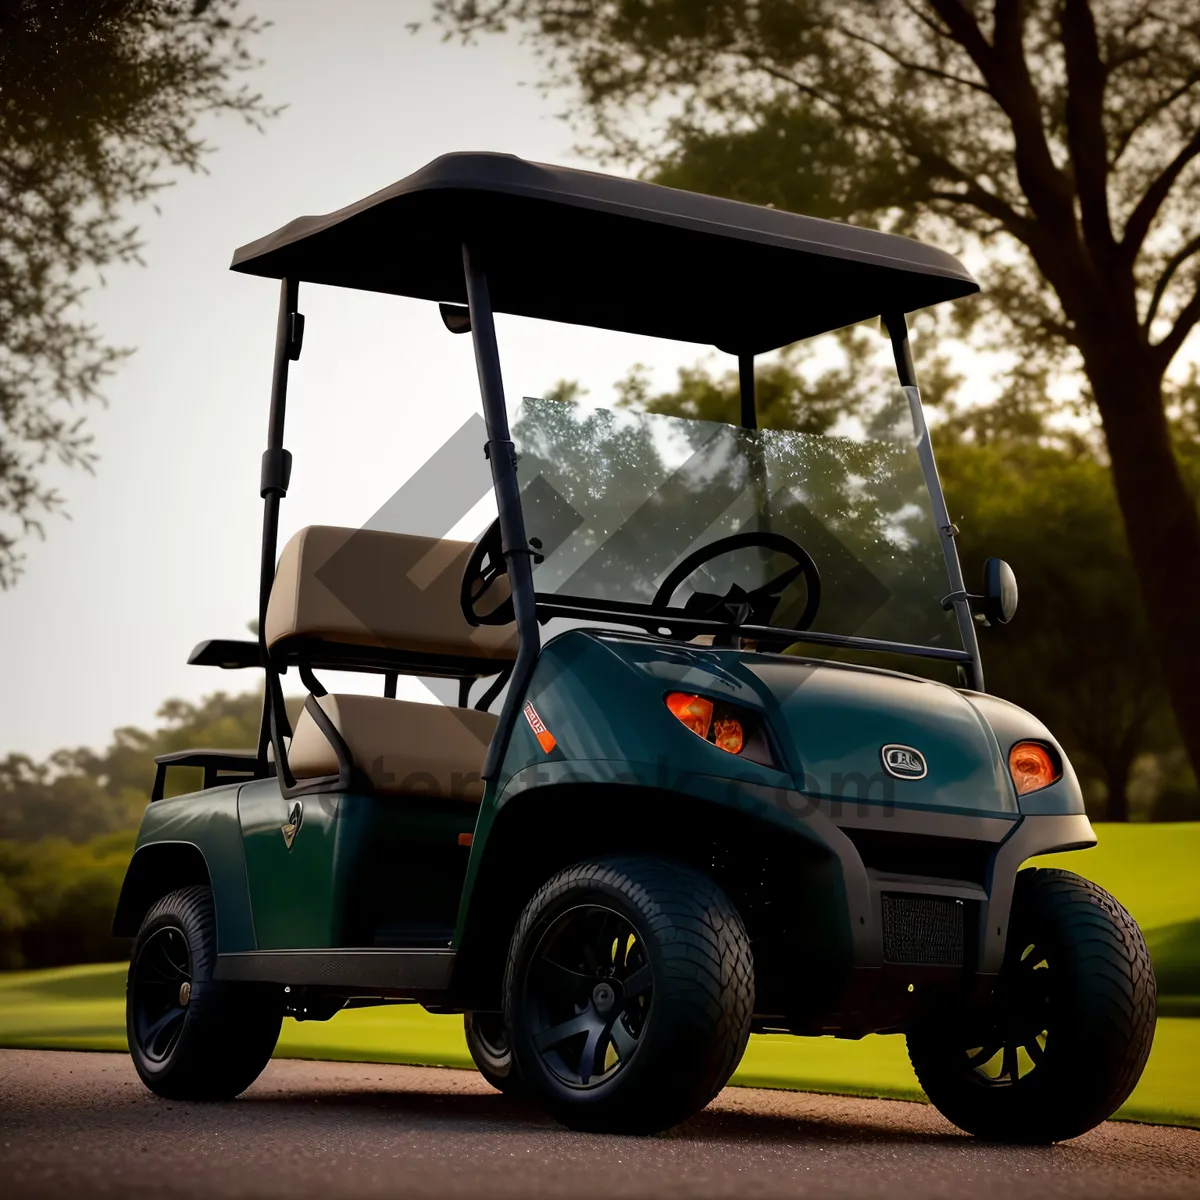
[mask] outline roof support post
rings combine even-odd
[[[931,500],[932,512],[943,551],[952,594],[958,594],[953,606],[964,648],[972,658],[964,667],[968,687],[981,692],[985,690],[984,677],[974,619],[970,608],[955,539],[958,529],[951,521],[937,469],[918,387],[915,368],[905,314],[884,314],[883,323],[891,342],[898,379],[909,403],[919,460]]]
[[[517,477],[516,454],[510,435],[492,306],[486,276],[477,251],[464,243],[463,260],[471,331],[488,440],[484,449],[490,463],[504,555],[511,590],[518,635],[518,650],[502,711],[486,756],[482,775],[485,781],[496,777],[540,649],[532,571],[532,553],[525,530]]]
[[[262,457],[260,491],[264,502],[260,566],[260,581],[258,615],[258,634],[260,653],[265,671],[264,700],[258,747],[258,763],[261,773],[266,774],[267,748],[272,736],[272,713],[279,733],[290,732],[282,699],[281,686],[268,657],[265,636],[266,613],[276,568],[279,507],[290,483],[291,455],[283,446],[289,364],[299,357],[303,333],[303,318],[298,312],[298,280],[281,279],[266,448]],[[281,761],[281,743],[275,747],[278,768],[286,772],[286,764]]]
[[[741,424],[743,428],[754,429],[758,428],[756,405],[755,358],[754,354],[739,354],[738,359],[740,402]]]

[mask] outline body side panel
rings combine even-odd
[[[158,845],[183,844],[195,847],[205,859],[212,888],[216,912],[218,948],[221,953],[256,949],[254,924],[238,815],[238,793],[243,785],[231,784],[201,792],[158,801],[148,806],[142,819],[134,854],[126,880],[126,887],[139,867],[139,857]]]

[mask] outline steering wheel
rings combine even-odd
[[[665,578],[652,602],[654,609],[667,609],[678,587],[702,565],[715,558],[735,550],[756,546],[785,554],[797,564],[749,592],[734,583],[724,596],[694,591],[684,605],[683,612],[687,615],[729,620],[734,624],[768,625],[784,589],[802,575],[807,589],[807,605],[794,627],[798,632],[810,628],[820,605],[821,591],[819,571],[812,557],[794,540],[778,533],[750,531],[719,539],[698,549],[679,563]]]
[[[488,591],[497,586],[497,581],[508,573],[504,559],[500,526],[498,517],[491,524],[473,548],[465,567],[460,592],[460,606],[464,617],[471,626],[508,624],[515,619],[513,602],[510,594],[482,613],[477,607]]]

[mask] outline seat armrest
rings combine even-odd
[[[222,781],[220,772],[227,772],[236,776],[253,778],[259,775],[258,753],[254,750],[188,749],[155,756],[156,772],[151,795],[151,802],[163,799],[167,772],[170,767],[196,767],[204,770],[203,786],[205,790]]]
[[[223,669],[238,669],[263,666],[262,659],[258,642],[222,639],[209,639],[199,643],[192,651],[187,660],[190,665],[202,665],[219,667]]]

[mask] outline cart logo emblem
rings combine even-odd
[[[534,708],[531,702],[526,702],[523,712],[543,751],[548,754],[556,747],[556,740],[546,727]]]
[[[927,764],[922,754],[912,747],[889,743],[881,748],[881,757],[884,768],[893,777],[910,780],[923,779],[927,773]]]
[[[292,809],[287,823],[280,827],[285,842],[286,848],[290,850],[302,823],[303,810],[301,802],[297,801]]]

